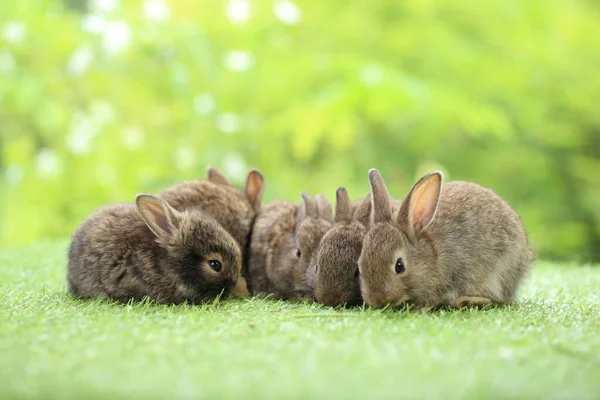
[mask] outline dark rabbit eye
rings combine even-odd
[[[208,263],[211,268],[212,269],[217,272],[220,272],[222,269],[222,264],[220,261],[216,260],[209,260]]]
[[[405,270],[405,266],[402,258],[398,258],[396,261],[395,268],[395,272],[398,274],[400,274],[404,272]]]
[[[296,250],[296,257],[300,258],[301,256],[301,251],[298,247]]]

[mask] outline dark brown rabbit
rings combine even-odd
[[[227,297],[237,281],[241,267],[241,255],[238,244],[217,222],[199,210],[192,209],[181,212],[174,209],[161,199],[151,195],[141,194],[136,197],[136,204],[120,204],[103,207],[82,223],[73,236],[69,251],[68,274],[68,290],[76,296],[84,298],[105,297],[125,302],[131,299],[140,300],[146,296],[162,303],[180,303],[185,301],[196,303],[209,301],[220,295]]]
[[[490,304],[504,304],[513,301],[520,285],[529,270],[533,255],[529,246],[525,230],[516,212],[494,192],[472,182],[455,181],[442,185],[442,173],[436,172],[430,173],[419,180],[410,191],[397,215],[393,217],[387,189],[379,172],[373,169],[369,171],[373,202],[371,226],[365,237],[359,262],[362,296],[368,304],[376,307],[411,302],[420,309],[447,304],[457,308],[467,305],[483,306]]]
[[[209,167],[208,172],[208,180],[199,180],[187,181],[173,185],[159,193],[159,197],[165,200],[176,209],[180,211],[191,208],[198,208],[215,219],[237,242],[241,248],[243,259],[240,281],[233,294],[240,297],[248,294],[246,279],[248,274],[247,269],[247,258],[251,231],[256,214],[259,210],[264,188],[264,178],[258,170],[251,170],[247,176],[245,187],[243,191],[233,186],[226,177],[215,168]]]
[[[303,203],[299,205],[284,201],[275,201],[262,208],[258,215],[253,229],[249,262],[249,274],[254,294],[261,295],[271,295],[276,298],[287,298],[300,299],[312,297],[312,289],[306,283],[306,272],[315,248],[324,234],[331,226],[331,206],[324,196],[320,195],[313,199],[306,193],[302,193]]]

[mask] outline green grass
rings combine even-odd
[[[66,241],[41,243],[27,247],[0,251],[0,398],[87,398],[386,398],[599,398],[600,390],[600,268],[538,263],[517,304],[502,309],[445,311],[424,314],[402,311],[360,309],[338,310],[311,304],[261,300],[237,300],[201,307],[184,306],[122,305],[99,301],[76,301],[65,293]]]

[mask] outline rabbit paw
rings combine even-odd
[[[453,308],[459,309],[469,307],[476,307],[481,308],[492,305],[494,303],[492,299],[484,297],[470,296],[462,296],[453,301],[450,305]]]

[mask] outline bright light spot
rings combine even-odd
[[[121,139],[122,142],[125,147],[131,150],[138,150],[144,145],[145,141],[145,137],[144,133],[140,127],[134,126],[130,126],[123,129]]]
[[[279,0],[274,3],[273,7],[273,11],[275,15],[279,20],[285,24],[290,25],[294,25],[298,23],[301,19],[301,10],[292,2],[288,0]]]
[[[146,0],[144,3],[144,13],[148,19],[159,21],[163,21],[167,20],[170,16],[170,10],[168,6],[161,0]]]
[[[57,175],[60,171],[61,166],[59,157],[54,150],[46,148],[47,149],[43,149],[37,154],[35,163],[38,171],[39,176],[43,178],[49,178]]]
[[[194,98],[193,102],[193,106],[196,113],[203,115],[207,115],[211,113],[215,108],[215,102],[213,96],[208,93],[200,93]]]
[[[237,114],[231,113],[224,113],[217,115],[216,120],[217,129],[224,133],[228,134],[232,134],[239,131],[240,125],[240,118]]]
[[[82,29],[87,32],[92,33],[99,34],[104,32],[106,28],[107,24],[107,20],[103,15],[95,14],[89,14],[84,16],[82,22]]]
[[[181,147],[176,149],[174,153],[174,161],[178,169],[181,170],[189,169],[195,165],[196,157],[194,150],[190,147]]]
[[[87,47],[83,47],[75,50],[71,55],[68,64],[67,69],[69,74],[76,76],[81,76],[90,66],[92,62],[94,54],[91,48]]]
[[[81,113],[77,113],[72,117],[69,131],[67,135],[67,146],[72,153],[76,155],[81,155],[88,154],[91,149],[91,141],[93,137],[97,135],[99,128],[92,119]]]
[[[103,33],[103,44],[107,51],[114,54],[121,52],[126,48],[127,48],[131,40],[131,34],[130,29],[126,22],[122,21],[110,21],[106,23]]]
[[[101,12],[109,12],[113,11],[117,9],[119,5],[119,0],[91,0],[90,2],[90,6],[93,10]]]
[[[224,64],[227,69],[238,72],[248,71],[253,65],[254,61],[252,56],[248,52],[236,50],[228,52],[224,55]]]
[[[10,71],[14,69],[16,65],[14,58],[11,53],[7,52],[0,52],[0,72],[4,72],[5,73]]]
[[[245,162],[239,153],[230,153],[224,158],[223,163],[224,170],[226,176],[231,177],[232,180],[240,181],[244,179],[246,172],[248,168]]]
[[[363,68],[360,72],[360,79],[364,85],[369,87],[373,87],[381,83],[383,79],[383,73],[382,69],[378,66],[368,66]]]
[[[5,41],[12,43],[18,43],[22,42],[25,36],[26,31],[26,27],[24,23],[20,21],[9,21],[4,24],[2,31],[3,37]]]
[[[11,164],[6,167],[5,176],[5,178],[8,184],[13,185],[15,185],[19,183],[23,180],[24,174],[23,168],[20,165],[16,164]]]
[[[250,16],[250,4],[248,0],[229,0],[227,7],[227,15],[229,20],[234,24],[240,24],[248,20]]]
[[[102,164],[97,166],[96,171],[96,176],[97,180],[100,184],[105,186],[109,186],[113,184],[117,181],[117,176],[116,172],[112,166],[104,164]]]
[[[109,102],[105,101],[94,101],[90,107],[90,113],[91,117],[98,125],[102,125],[111,122],[115,119],[115,113],[112,106]]]

